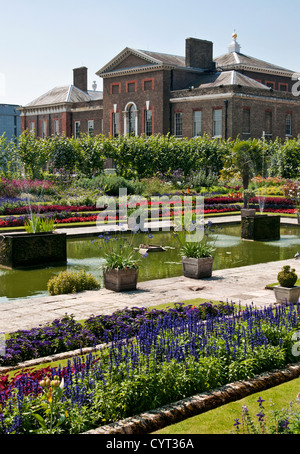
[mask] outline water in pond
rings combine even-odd
[[[12,270],[0,269],[0,303],[9,301],[18,298],[24,298],[35,296],[47,296],[47,282],[53,276],[63,270],[79,270],[83,269],[94,274],[100,281],[102,277],[100,265],[103,260],[95,239],[90,238],[82,239],[68,239],[67,250],[68,262],[66,266],[24,270]],[[240,225],[222,227],[217,236],[214,269],[220,269],[244,266],[271,261],[283,260],[293,257],[300,248],[300,230],[298,226],[281,227],[281,240],[271,242],[254,242],[240,240]],[[167,246],[166,252],[151,252],[142,261],[139,274],[139,281],[179,276],[182,275],[181,259],[175,243],[170,241],[171,232],[154,232],[151,243]]]

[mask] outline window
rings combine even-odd
[[[265,84],[266,86],[273,89],[274,91],[275,89],[275,82],[271,81],[266,81]]]
[[[288,91],[288,83],[279,83],[279,90],[282,91]]]
[[[119,114],[117,111],[116,113],[112,113],[112,136],[114,137],[118,137],[119,135]]]
[[[147,79],[143,80],[143,90],[146,91],[153,90],[154,88],[154,80],[152,79]]]
[[[218,109],[214,109],[213,114],[213,137],[222,137],[222,109],[220,108]]]
[[[126,91],[130,93],[135,92],[136,90],[136,81],[129,81],[131,82],[127,82],[126,87]]]
[[[30,132],[34,131],[35,129],[35,122],[30,122]]]
[[[45,138],[47,135],[47,123],[48,122],[44,121],[42,123],[42,138]]]
[[[129,107],[128,112],[128,134],[131,135],[136,133],[135,130],[135,108],[133,104]]]
[[[111,94],[117,94],[121,93],[121,84],[119,83],[112,83],[111,86],[110,90]]]
[[[265,113],[265,130],[264,130],[266,138],[271,138],[272,136],[272,111],[268,110],[266,110]]]
[[[80,135],[80,121],[75,121],[75,126],[74,130],[75,134],[75,139],[79,137]]]
[[[193,114],[193,137],[197,137],[201,136],[202,132],[202,111],[198,110],[200,111],[194,111]]]
[[[54,120],[54,135],[57,136],[59,135],[59,120]]]
[[[285,135],[287,136],[291,136],[292,134],[292,115],[289,113],[287,113],[285,119]]]
[[[144,116],[145,122],[144,127],[145,135],[147,136],[151,136],[152,134],[152,110],[145,110],[145,118]]]
[[[176,137],[182,137],[182,112],[175,112],[174,121],[174,133]]]
[[[242,118],[242,131],[244,138],[249,138],[250,134],[250,110],[249,108],[245,108],[243,109]]]
[[[91,138],[94,134],[94,120],[88,120],[88,133],[90,137],[91,135]]]

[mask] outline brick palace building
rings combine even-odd
[[[87,88],[87,67],[73,69],[73,84],[65,87],[56,87],[20,109],[22,131],[34,129],[36,134],[41,137],[64,133],[69,136],[87,133],[94,135],[101,134],[113,136],[131,134],[140,135],[165,134],[170,133],[178,138],[199,136],[205,133],[210,137],[231,138],[239,137],[243,139],[264,137],[268,139],[297,137],[300,133],[300,98],[293,93],[293,87],[295,83],[295,72],[242,53],[234,33],[227,53],[217,58],[213,58],[213,42],[192,38],[186,38],[185,57],[127,48],[122,51],[96,73],[103,81],[103,92],[96,91],[96,83],[91,91]]]

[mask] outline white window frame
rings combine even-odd
[[[74,136],[76,140],[80,135],[80,121],[75,121],[74,124]],[[77,132],[77,128],[79,128],[78,130]]]
[[[134,122],[135,127],[134,125],[135,130],[132,132],[136,135],[138,135],[138,110],[136,104],[133,102],[128,102],[125,107],[124,114],[124,135],[130,134],[129,133],[129,110],[132,106],[135,115]]]
[[[200,137],[202,134],[202,110],[197,110],[193,111],[193,137]]]
[[[222,138],[223,126],[223,108],[213,109],[213,138]]]
[[[153,114],[152,109],[145,110],[144,119],[144,130],[145,136],[151,136],[153,133]],[[151,125],[151,133],[148,133],[148,125]],[[150,119],[148,119],[148,115],[150,114],[151,115]]]
[[[47,122],[48,121],[44,120],[42,122],[42,138],[45,138],[47,135]]]
[[[182,116],[183,118],[182,112],[175,112],[174,115],[174,133],[175,137],[180,138],[182,138]]]
[[[292,136],[292,114],[288,113],[287,112],[285,119],[285,135],[288,137]]]
[[[59,120],[54,120],[54,135],[57,136],[59,135]]]
[[[113,112],[112,115],[112,137],[118,137],[119,135],[119,112]]]
[[[94,134],[94,120],[88,120],[88,134],[89,136],[93,136]]]

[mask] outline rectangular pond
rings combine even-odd
[[[94,274],[102,283],[102,276],[101,265],[104,261],[96,238],[67,239],[67,265],[56,267],[48,267],[24,270],[14,270],[0,269],[0,303],[20,298],[21,299],[47,295],[47,283],[50,278],[64,270],[79,270],[83,269]],[[281,239],[277,241],[265,242],[259,242],[245,241],[240,239],[241,229],[240,225],[230,225],[221,227],[217,234],[214,266],[214,270],[244,266],[272,261],[278,261],[293,258],[296,252],[300,250],[300,227],[296,225],[290,226],[281,226]],[[178,245],[173,241],[171,232],[153,232],[152,244],[159,244],[167,249],[163,252],[150,252],[142,261],[139,274],[139,281],[181,276],[182,268]],[[136,235],[136,244],[143,242],[140,238]]]

